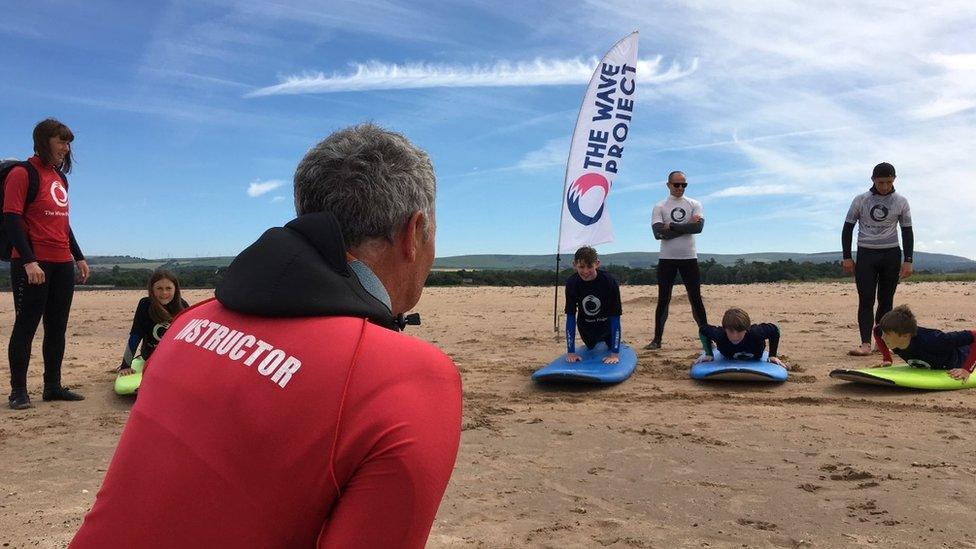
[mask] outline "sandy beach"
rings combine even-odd
[[[784,335],[779,348],[790,366],[790,380],[784,384],[693,382],[687,372],[700,348],[684,290],[676,288],[662,351],[639,351],[639,367],[631,379],[617,386],[537,386],[529,374],[565,350],[562,336],[552,333],[552,288],[428,288],[418,308],[424,323],[408,332],[437,344],[454,358],[463,376],[465,405],[462,440],[456,468],[428,541],[431,547],[976,547],[976,533],[970,527],[976,507],[975,391],[923,392],[842,383],[827,377],[833,368],[869,366],[881,357],[847,357],[856,340],[855,288],[851,282],[702,287],[710,321],[716,325],[727,306],[745,307],[754,321],[776,322]],[[140,291],[77,292],[67,333],[64,381],[88,398],[80,403],[46,403],[41,400],[40,330],[28,379],[35,407],[25,412],[0,411],[0,546],[13,548],[66,546],[94,500],[133,400],[114,395],[111,387]],[[895,303],[910,303],[923,326],[951,330],[976,328],[976,283],[923,283],[900,285]],[[639,348],[649,341],[657,288],[624,285],[623,339]],[[10,294],[0,295],[0,340],[7,342],[13,320]],[[185,291],[190,303],[210,296],[211,291]]]

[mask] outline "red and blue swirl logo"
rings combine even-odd
[[[589,226],[599,221],[604,212],[606,199],[609,194],[610,184],[604,176],[596,173],[586,173],[577,179],[569,188],[567,195],[567,204],[569,212],[576,221],[585,226]],[[602,196],[599,203],[599,208],[591,215],[583,211],[580,204],[581,199],[591,192],[598,192],[593,189],[602,189]]]

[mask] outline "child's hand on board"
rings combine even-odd
[[[948,374],[955,379],[965,382],[968,381],[971,374],[969,371],[963,368],[957,368],[948,371]]]

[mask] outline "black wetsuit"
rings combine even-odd
[[[722,355],[728,359],[745,360],[760,360],[766,347],[766,341],[769,340],[769,358],[777,356],[780,332],[777,326],[771,323],[751,324],[742,340],[734,345],[729,339],[724,328],[718,326],[706,325],[699,328],[700,338],[705,354],[713,357],[712,342],[714,341]]]
[[[577,328],[586,346],[592,349],[599,341],[604,341],[613,352],[619,351],[620,335],[620,327],[619,318],[622,313],[619,285],[612,275],[602,270],[598,270],[596,278],[590,281],[584,281],[577,272],[570,276],[566,283],[566,301],[565,312],[567,316],[567,342],[569,352],[574,352],[573,342],[576,334],[571,328],[571,323]]]
[[[122,368],[131,367],[131,361],[136,355],[137,348],[144,360],[148,360],[166,331],[169,327],[169,323],[157,323],[150,314],[151,298],[143,297],[138,304],[134,316],[125,355],[123,361]],[[188,303],[181,299],[181,310],[189,307]]]
[[[842,251],[844,259],[852,259],[852,243],[855,223],[859,224],[857,257],[855,267],[855,280],[859,298],[857,318],[862,343],[870,343],[872,327],[880,321],[883,315],[892,309],[894,296],[900,276],[902,261],[909,263],[913,262],[913,246],[914,240],[910,210],[907,200],[894,191],[883,196],[872,186],[869,191],[855,197],[847,216],[842,233]],[[899,248],[896,228],[900,223],[903,251]],[[877,298],[877,309],[873,309]]]

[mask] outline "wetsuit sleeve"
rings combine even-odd
[[[575,353],[576,318],[575,314],[567,314],[566,323],[566,331],[567,353]]]
[[[130,332],[123,358],[122,368],[130,368],[132,361],[136,355],[139,343],[143,340],[144,335],[141,328],[144,323],[144,316],[148,316],[148,298],[143,298],[137,306],[130,329]]]
[[[72,231],[69,226],[69,245],[71,253],[75,261],[81,261],[86,260],[75,237]]]
[[[351,387],[346,397],[349,407],[344,411],[335,460],[341,462],[343,456],[357,455],[353,448],[364,448],[368,451],[361,460],[343,462],[341,469],[349,472],[349,477],[340,481],[338,499],[321,529],[317,544],[318,548],[369,549],[387,547],[423,549],[454,466],[461,432],[461,393],[460,378],[455,370],[446,375],[445,370],[455,368],[453,364],[431,364],[448,358],[423,358],[424,365],[410,368],[414,373],[385,382],[378,382],[374,376],[364,376]]]
[[[768,323],[757,324],[758,334],[769,342],[769,357],[772,358],[777,356],[780,337],[780,330],[776,324]]]
[[[697,234],[702,232],[704,224],[704,219],[696,222],[680,223],[671,223],[671,231],[680,234]]]
[[[709,325],[704,325],[699,328],[699,337],[704,353],[709,356],[714,356],[713,346],[712,342],[715,337],[717,337],[716,332],[721,328]]]
[[[36,258],[33,251],[28,237],[25,223],[21,214],[11,213],[4,213],[4,228],[12,245],[19,252],[21,260],[25,263],[35,262]]]
[[[842,231],[842,249],[843,259],[852,259],[852,255],[853,233],[855,225],[851,222],[845,222]]]
[[[902,238],[904,262],[913,262],[913,258],[914,236],[912,226],[901,226],[901,234]]]
[[[620,349],[621,335],[621,319],[619,315],[610,316],[611,332],[611,340],[613,344],[610,350],[613,353],[619,353]]]
[[[968,355],[964,359],[962,367],[971,373],[973,373],[976,368],[976,345],[970,345],[970,349]],[[976,341],[976,329],[969,332],[974,337],[974,341]]]
[[[664,229],[664,222],[659,222],[652,225],[652,229],[655,239],[660,240],[669,240],[681,235],[680,233],[670,229]]]
[[[700,328],[698,328],[698,339],[702,344],[702,350],[706,355],[711,356],[715,356],[715,352],[712,347],[712,338],[708,336],[710,326],[703,326]]]
[[[873,332],[876,344],[877,347],[882,354],[884,362],[891,363],[893,362],[892,353],[885,343],[882,337],[882,331],[880,326],[874,326]]]

